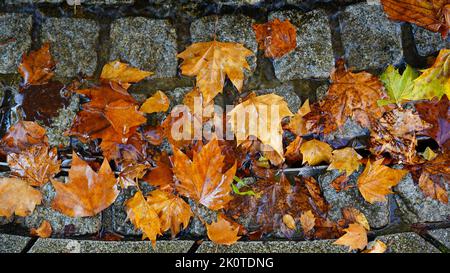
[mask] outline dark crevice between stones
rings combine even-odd
[[[405,62],[413,67],[418,68],[425,68],[429,65],[427,63],[427,59],[419,54],[416,46],[413,33],[411,24],[403,23],[401,26],[402,45],[404,57]]]
[[[195,253],[203,242],[203,240],[198,240],[197,242],[196,240],[187,252],[188,253]]]
[[[37,237],[31,237],[30,239],[22,250],[21,253],[28,253],[31,249],[38,239]]]
[[[99,31],[98,40],[96,44],[97,58],[97,65],[96,69],[94,73],[94,78],[99,78],[104,65],[110,61],[109,59],[110,47],[111,49],[110,33],[112,20],[106,19],[102,19],[99,23]]]
[[[330,27],[331,32],[332,42],[332,46],[334,54],[335,59],[345,58],[345,50],[342,41],[341,36],[341,32],[339,19],[339,15],[340,11],[328,15],[330,16],[329,17]]]
[[[438,240],[436,239],[428,233],[426,232],[417,232],[417,234],[423,238],[426,241],[431,244],[435,247],[440,251],[444,253],[450,253],[450,249],[445,246],[447,245],[445,245]]]

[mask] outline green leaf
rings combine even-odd
[[[234,179],[237,183],[236,185],[232,183],[231,184],[234,193],[235,193],[239,195],[243,195],[254,196],[257,194],[255,192],[251,190],[247,191],[240,192],[240,188],[247,186],[247,184],[242,180],[239,177],[235,176]]]
[[[401,75],[398,69],[391,65],[386,70],[381,76],[380,78],[384,85],[386,89],[389,100],[380,100],[376,103],[380,106],[386,105],[392,103],[400,104],[405,101],[412,100],[414,99],[413,93],[414,87],[414,80],[418,77],[418,73],[410,66],[408,64],[405,70]]]

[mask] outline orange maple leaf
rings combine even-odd
[[[37,236],[42,238],[46,238],[50,237],[53,231],[50,223],[46,220],[44,220],[38,228],[33,228],[30,230],[30,234],[33,236]]]
[[[208,238],[212,241],[217,244],[226,245],[231,245],[237,242],[239,239],[238,233],[240,228],[239,225],[229,220],[222,214],[217,214],[217,221],[210,224],[206,224]]]
[[[351,250],[363,249],[367,246],[368,242],[367,235],[367,231],[362,225],[356,223],[350,224],[348,228],[343,230],[347,233],[334,242],[334,244],[348,246],[350,251]]]
[[[145,113],[148,113],[163,112],[167,111],[170,105],[170,102],[168,97],[161,91],[157,91],[154,95],[149,98],[141,105],[140,110],[141,111]]]
[[[100,77],[103,81],[115,82],[122,86],[124,89],[128,89],[131,83],[136,83],[153,74],[152,72],[143,71],[136,68],[131,67],[127,64],[122,63],[118,61],[112,61],[112,62],[105,64],[102,70]]]
[[[36,145],[48,145],[48,139],[46,135],[46,130],[35,122],[27,121],[20,121],[12,126],[1,140],[0,143],[0,152],[5,154],[14,153],[18,153],[23,150],[31,146]]]
[[[34,210],[37,205],[41,204],[42,198],[42,194],[37,190],[30,186],[26,181],[16,178],[0,178],[0,216],[10,217],[13,214],[24,217],[30,215]]]
[[[279,58],[283,56],[296,48],[296,27],[291,24],[289,20],[281,21],[277,18],[266,23],[262,24],[255,24],[252,26],[256,36],[256,39],[259,45],[260,49],[263,49],[266,57],[273,58]]]
[[[54,62],[50,53],[50,47],[49,43],[44,43],[40,49],[31,52],[27,55],[23,54],[22,61],[19,66],[19,72],[24,79],[24,85],[38,85],[47,83],[49,79],[54,75],[53,71],[55,67],[55,62]]]

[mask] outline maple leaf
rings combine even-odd
[[[137,110],[137,106],[135,104],[128,102],[124,100],[120,100],[107,104],[105,110],[105,116],[111,124],[114,129],[117,133],[125,135],[130,132],[130,128],[138,126],[146,122],[147,120],[143,114]]]
[[[236,171],[236,163],[224,173],[222,172],[225,156],[222,155],[216,135],[209,143],[203,146],[200,152],[193,151],[193,160],[191,161],[188,156],[183,153],[178,149],[173,146],[174,155],[173,160],[174,165],[173,170],[174,174],[178,180],[176,184],[176,188],[180,194],[190,198],[213,210],[218,210],[224,207],[232,198],[230,193],[231,189],[231,184]]]
[[[311,210],[309,210],[301,214],[300,220],[303,231],[306,235],[308,233],[314,228],[315,224],[315,217]]]
[[[431,137],[442,147],[450,145],[448,141],[450,138],[450,121],[449,100],[447,97],[443,97],[441,100],[437,100],[436,98],[431,101],[424,101],[416,103],[415,107],[421,119],[432,125],[432,127],[427,129],[423,133]]]
[[[33,228],[30,230],[30,234],[33,236],[37,236],[41,238],[48,238],[51,236],[52,232],[52,228],[50,223],[46,220],[45,219],[37,229]]]
[[[359,190],[365,200],[370,203],[379,202],[383,202],[387,201],[385,195],[392,193],[391,187],[397,185],[401,180],[408,172],[405,170],[400,170],[392,169],[386,166],[382,165],[383,159],[372,162],[369,160],[362,174],[358,177],[357,183]]]
[[[360,250],[364,249],[367,245],[368,244],[367,233],[366,229],[361,225],[356,223],[352,224],[350,224],[348,228],[343,230],[347,233],[341,237],[333,243],[339,245],[348,246],[350,251],[359,249]]]
[[[295,140],[290,143],[286,148],[285,157],[288,162],[296,162],[302,160],[302,155],[300,152],[300,148],[303,142],[303,138],[299,136],[297,136]]]
[[[143,233],[143,239],[148,238],[152,243],[154,248],[156,241],[157,235],[161,235],[161,224],[158,215],[152,207],[148,203],[140,191],[138,191],[133,197],[126,201],[125,205],[127,210],[127,217],[136,228],[140,229]]]
[[[444,94],[449,98],[450,96],[450,49],[442,49],[439,54],[435,62],[431,68],[424,70],[422,74],[414,81],[415,86],[413,91],[415,100],[426,99],[432,100],[435,96],[440,100]],[[450,3],[449,5],[449,13],[450,11]]]
[[[387,248],[386,244],[379,240],[377,240],[374,242],[369,243],[369,244],[366,250],[363,251],[363,253],[384,253],[387,249]]]
[[[293,115],[289,109],[287,104],[282,97],[274,94],[270,94],[258,96],[252,93],[247,100],[237,105],[233,110],[228,113],[232,130],[236,136],[237,145],[239,146],[251,136],[258,138],[264,145],[267,145],[266,150],[269,151],[273,150],[278,155],[281,160],[281,162],[272,162],[277,165],[284,160],[283,153],[281,120],[285,117]],[[252,120],[247,120],[247,113],[251,119]]]
[[[255,33],[257,42],[258,42],[260,49],[264,50],[266,57],[273,58],[279,58],[283,56],[296,48],[297,45],[296,40],[296,27],[291,24],[289,20],[281,21],[277,18],[266,23],[262,24],[253,24],[252,27]]]
[[[210,224],[206,224],[208,238],[212,241],[217,244],[226,245],[231,245],[235,243],[239,240],[240,236],[237,236],[240,228],[237,224],[233,222],[228,220],[223,214],[217,214],[217,221]]]
[[[153,190],[147,197],[147,201],[151,208],[158,214],[160,221],[161,228],[161,232],[165,232],[170,228],[172,236],[173,238],[178,234],[180,230],[180,225],[183,230],[188,226],[190,218],[193,216],[190,206],[181,198],[165,191],[159,190]]]
[[[332,148],[326,143],[314,139],[309,141],[303,142],[300,148],[300,150],[303,156],[303,164],[307,163],[312,166],[316,165],[322,162],[329,162],[332,157]]]
[[[71,217],[79,217],[94,216],[111,205],[115,200],[119,193],[116,180],[107,160],[105,158],[97,174],[86,162],[77,157],[76,153],[73,153],[72,164],[69,173],[69,182],[65,183],[54,181],[52,183],[56,191],[56,196],[52,203],[52,207],[62,213]]]
[[[418,73],[410,66],[408,64],[402,75],[399,72],[394,66],[390,65],[386,70],[381,76],[380,78],[384,85],[387,91],[388,97],[389,95],[389,100],[379,100],[378,103],[380,105],[386,105],[392,103],[400,104],[406,101],[412,100],[416,99],[413,92],[414,88],[414,80],[418,77]]]
[[[102,70],[100,77],[103,80],[115,82],[119,84],[126,89],[131,85],[128,83],[136,83],[153,74],[152,72],[143,71],[136,68],[130,67],[126,64],[122,63],[118,61],[112,61],[112,62],[105,64]]]
[[[218,93],[222,92],[226,74],[239,92],[242,89],[244,78],[243,68],[250,70],[246,58],[254,54],[250,50],[246,49],[243,45],[238,43],[211,41],[209,42],[201,42],[192,44],[184,51],[178,54],[177,57],[182,58],[181,71],[183,75],[192,76],[196,76],[196,85],[200,90],[206,103],[212,100]]]
[[[23,55],[21,63],[19,65],[19,72],[24,79],[24,85],[38,85],[47,83],[49,79],[54,75],[53,71],[55,67],[55,63],[53,60],[49,50],[50,46],[48,43],[44,43],[40,49],[31,52],[27,55]]]
[[[122,100],[132,103],[137,104],[136,100],[125,90],[114,89],[109,85],[103,84],[99,86],[94,86],[87,89],[80,89],[76,90],[76,93],[83,95],[89,98],[91,100],[88,102],[83,104],[82,106],[84,110],[93,111],[101,111],[105,109],[106,105],[115,101]]]
[[[119,183],[122,188],[127,188],[131,186],[136,186],[139,179],[143,178],[147,171],[149,167],[149,163],[142,163],[132,162],[126,166],[122,166],[118,179]]]
[[[140,111],[148,114],[158,112],[163,112],[167,111],[170,105],[170,102],[168,97],[161,91],[157,91],[156,93],[145,101],[140,108]]]
[[[12,153],[19,153],[29,147],[35,145],[48,145],[48,139],[46,135],[46,130],[35,122],[27,121],[21,121],[10,127],[10,128],[0,142],[0,151],[5,154]]]
[[[357,209],[353,207],[345,207],[341,209],[343,217],[347,222],[351,223],[355,223],[359,224],[365,228],[366,230],[370,230],[370,226],[367,219],[365,215]]]
[[[403,1],[395,0],[381,0],[384,10],[388,15],[390,19],[409,22],[434,32],[439,32],[443,37],[447,37],[450,27],[450,0],[401,0]]]
[[[290,214],[285,214],[282,218],[283,223],[290,229],[294,230],[296,229],[296,225],[295,220]]]
[[[50,149],[47,146],[37,145],[30,147],[18,154],[12,153],[7,155],[7,161],[13,175],[21,177],[28,181],[29,184],[33,186],[42,186],[55,176],[60,170],[60,162],[57,158],[57,152],[56,148]]]
[[[36,205],[41,204],[42,196],[40,192],[32,187],[25,181],[21,179],[15,178],[0,178],[0,216],[11,217],[13,214],[24,217],[30,215],[34,210]]]
[[[289,130],[293,133],[298,136],[302,136],[307,134],[308,132],[307,124],[305,118],[304,120],[304,116],[311,112],[310,103],[309,105],[309,100],[310,99],[306,100],[302,106],[295,115],[291,118],[287,128]]]
[[[352,148],[347,147],[342,149],[336,150],[333,151],[330,161],[330,165],[328,166],[327,170],[331,170],[336,169],[341,172],[345,172],[346,176],[350,176],[354,171],[358,170],[361,163],[360,161],[362,157]]]
[[[151,186],[159,187],[159,189],[169,191],[169,192],[173,190],[175,186],[175,183],[173,179],[173,172],[168,162],[165,162],[161,160],[156,162],[157,166],[151,169],[146,175],[143,179],[148,182]]]

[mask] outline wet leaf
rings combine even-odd
[[[11,127],[5,135],[0,142],[0,151],[6,154],[11,153],[19,153],[27,148],[31,146],[38,145],[48,145],[48,139],[46,135],[46,130],[35,122],[27,121],[20,121]]]
[[[289,144],[286,149],[285,156],[286,160],[289,162],[294,162],[301,161],[302,159],[302,155],[300,151],[300,148],[303,142],[303,141],[302,137],[298,136],[297,135],[296,139]]]
[[[147,120],[143,114],[137,110],[137,106],[135,104],[128,102],[124,100],[119,100],[108,104],[105,109],[105,116],[111,124],[114,129],[117,133],[125,135],[129,133],[131,128],[144,124]]]
[[[367,233],[366,229],[361,225],[359,224],[350,224],[348,228],[343,230],[347,233],[334,242],[334,244],[346,246],[350,247],[349,248],[349,250],[360,250],[364,249],[367,245],[368,244]]]
[[[370,226],[367,219],[365,215],[357,209],[353,207],[345,207],[341,209],[343,217],[347,222],[360,224],[362,226],[368,231],[370,230]]]
[[[238,233],[240,228],[236,223],[230,221],[222,214],[217,214],[217,221],[210,224],[206,224],[208,238],[212,241],[217,244],[224,245],[231,245],[237,242],[239,239]]]
[[[151,169],[144,178],[144,180],[148,182],[151,186],[159,187],[159,189],[168,191],[172,191],[175,186],[175,183],[173,179],[173,173],[172,169],[167,163],[163,162],[159,161],[161,162],[157,162],[157,166],[156,167]]]
[[[310,100],[306,100],[305,102],[295,115],[291,118],[287,128],[293,133],[298,136],[302,136],[308,134],[307,122],[304,118],[304,116],[311,112],[309,101]]]
[[[300,150],[303,156],[303,164],[308,163],[308,165],[313,166],[317,165],[323,162],[330,162],[332,155],[332,148],[326,143],[314,139],[309,141],[303,142],[300,148]]]
[[[25,181],[21,179],[15,178],[0,178],[0,216],[9,217],[15,214],[15,215],[24,217],[30,215],[34,210],[37,205],[41,204],[42,196],[40,192],[32,187]]]
[[[266,57],[273,58],[279,58],[283,56],[296,48],[296,27],[291,24],[289,20],[280,21],[277,17],[275,19],[266,23],[262,24],[255,24],[252,26],[255,33],[256,37],[260,49],[264,50]]]
[[[369,244],[366,250],[363,251],[363,253],[383,253],[387,250],[387,246],[382,241],[378,240],[375,241],[370,243]]]
[[[48,238],[51,236],[52,232],[52,228],[49,222],[45,220],[41,222],[41,224],[37,229],[33,228],[30,230],[30,234],[33,236],[37,236],[41,238]]]
[[[118,180],[121,187],[122,188],[127,188],[131,186],[136,186],[139,179],[143,178],[149,168],[149,164],[133,162],[123,167],[122,168],[119,174]]]
[[[143,71],[136,68],[130,67],[129,65],[122,63],[118,61],[113,61],[108,63],[103,67],[100,78],[103,80],[116,82],[126,89],[130,86],[130,83],[136,83],[140,81],[153,74],[152,72]]]
[[[401,75],[398,69],[391,65],[386,70],[381,76],[380,78],[384,85],[390,100],[379,100],[378,103],[380,105],[384,105],[392,103],[400,104],[406,101],[414,100],[414,92],[413,94],[414,86],[414,81],[418,76],[418,74],[411,66],[407,65],[406,70]]]
[[[152,113],[161,112],[165,112],[168,110],[170,103],[169,98],[161,91],[157,91],[154,95],[147,99],[142,105],[140,109],[141,112],[148,113],[148,114]]]
[[[341,149],[332,151],[332,156],[330,160],[330,164],[327,170],[331,170],[336,169],[341,172],[346,174],[346,176],[350,176],[354,171],[358,170],[361,163],[360,161],[362,157],[352,148],[349,147]]]
[[[431,101],[422,101],[415,104],[415,107],[421,119],[432,125],[432,127],[427,129],[423,133],[431,137],[442,147],[446,147],[450,148],[450,144],[448,140],[450,139],[450,107],[448,97],[444,97],[440,100],[434,99]]]
[[[315,217],[311,210],[309,210],[301,214],[300,220],[303,231],[306,234],[310,232],[314,227],[316,218]]]
[[[50,53],[50,47],[49,43],[44,43],[40,49],[31,52],[27,55],[23,55],[22,60],[19,66],[19,72],[22,76],[24,80],[24,85],[37,85],[46,83],[54,75],[53,71],[55,67],[55,62],[54,62]]]
[[[294,219],[291,215],[287,214],[285,214],[282,219],[283,223],[290,229],[295,230],[296,228],[296,224]]]

